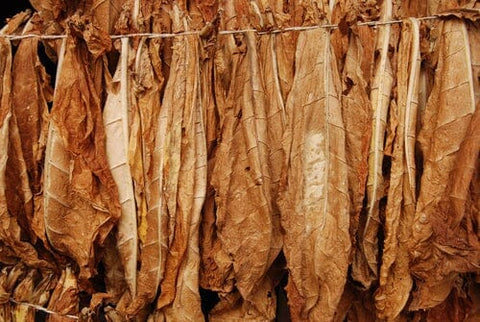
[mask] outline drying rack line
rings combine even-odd
[[[321,28],[334,29],[338,28],[338,25],[334,24],[326,24],[322,25],[289,27],[280,29],[268,30],[247,29],[235,30],[224,30],[218,31],[217,35],[225,35],[238,34],[248,32],[254,32],[260,35],[276,34],[288,32],[313,30]],[[140,37],[147,38],[170,38],[191,35],[200,35],[202,31],[184,31],[186,32],[172,33],[138,33],[120,34],[110,35],[111,39],[130,38]],[[14,35],[0,34],[0,37],[7,38],[11,40],[18,40],[30,38],[37,38],[47,40],[52,40],[63,39],[67,37],[66,35],[50,35],[34,34]],[[384,25],[399,24],[405,20],[390,20],[388,21],[380,21],[360,22],[354,25],[363,26],[375,27]],[[414,18],[421,21],[438,19],[442,16],[433,15],[435,16],[430,16]]]

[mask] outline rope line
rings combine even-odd
[[[255,29],[225,30],[218,31],[217,35],[225,35],[238,34],[248,32],[255,32],[259,35],[277,34],[286,32],[311,30],[321,28],[334,29],[338,28],[338,24],[325,24],[323,25],[287,27],[282,29],[266,30],[264,31]],[[184,31],[186,32],[172,33],[138,33],[118,34],[110,35],[111,39],[142,37],[147,38],[170,38],[191,35],[197,35],[201,34],[201,31]],[[14,35],[0,34],[0,37],[7,38],[11,40],[18,40],[30,38],[36,38],[48,40],[52,40],[63,39],[67,37],[66,35],[48,35],[34,34]],[[403,20],[392,20],[388,21],[379,21],[361,22],[354,25],[374,27],[393,24],[399,24],[403,22]],[[422,21],[438,19],[442,17],[435,15],[432,16],[414,18]]]

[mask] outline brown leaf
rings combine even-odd
[[[95,245],[101,245],[120,215],[120,207],[117,188],[109,169],[105,149],[105,138],[99,96],[93,77],[98,71],[98,61],[91,56],[84,40],[73,35],[73,30],[69,29],[69,36],[66,41],[65,54],[56,85],[54,103],[47,144],[45,174],[45,226],[50,243],[56,250],[73,258],[81,268],[79,279],[83,283],[94,273],[95,261]],[[70,227],[77,227],[73,231]]]
[[[439,58],[434,87],[425,111],[424,124],[418,138],[424,154],[423,172],[413,226],[412,243],[410,247],[410,253],[413,257],[411,268],[412,273],[419,278],[411,309],[430,308],[442,302],[450,292],[452,283],[457,273],[475,270],[478,265],[479,244],[477,238],[470,238],[471,230],[468,225],[459,223],[470,220],[469,216],[457,207],[465,203],[465,192],[469,188],[476,159],[474,151],[478,153],[477,120],[475,103],[474,80],[472,76],[471,57],[468,34],[465,23],[459,20],[453,20],[442,23]],[[430,290],[437,290],[434,298],[430,296]],[[453,198],[459,198],[457,205]]]
[[[292,89],[287,100],[286,106],[289,123],[284,139],[284,147],[288,160],[288,175],[286,184],[281,196],[282,226],[285,230],[284,241],[284,250],[290,275],[287,290],[291,315],[293,320],[332,320],[345,286],[350,253],[349,218],[348,171],[345,152],[345,131],[341,111],[341,85],[330,43],[330,33],[323,28],[302,32],[298,39],[295,63],[297,67]]]

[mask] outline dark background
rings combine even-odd
[[[4,0],[0,2],[0,29],[1,27],[2,29],[5,24],[5,20],[24,10],[28,8],[32,8],[28,0],[12,0],[8,1]]]

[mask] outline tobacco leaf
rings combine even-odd
[[[123,301],[128,297],[124,294],[129,294],[127,285],[125,279],[125,274],[122,262],[119,260],[120,256],[114,232],[112,231],[105,240],[103,247],[102,263],[105,270],[104,280],[106,293],[109,295],[109,302],[118,306],[121,306]]]
[[[65,9],[65,0],[31,0],[29,1],[32,6],[40,15],[45,21],[53,20],[57,19],[60,15]]]
[[[385,319],[396,319],[406,304],[413,284],[409,269],[409,256],[407,247],[410,237],[413,218],[415,213],[416,191],[415,147],[416,139],[416,125],[418,106],[421,57],[420,56],[420,24],[418,20],[412,18],[403,22],[402,29],[402,36],[399,48],[399,66],[397,74],[397,108],[389,113],[394,114],[398,122],[393,148],[391,175],[385,218],[385,235],[379,288],[376,293],[376,305],[379,317]]]
[[[144,242],[146,233],[145,218],[147,215],[147,206],[145,180],[144,149],[142,141],[142,128],[140,111],[140,107],[135,99],[135,84],[134,75],[135,71],[133,64],[134,58],[137,53],[138,47],[136,51],[134,46],[129,52],[132,54],[128,56],[129,64],[129,68],[134,69],[128,75],[130,83],[134,85],[128,88],[128,130],[129,134],[128,143],[128,162],[133,182],[134,194],[136,206],[136,220],[135,224],[137,239],[137,247]],[[128,306],[130,301],[125,298],[124,304]],[[125,311],[126,307],[121,306],[116,308]],[[130,218],[131,222],[134,223],[133,218]],[[137,252],[137,260],[139,259]]]
[[[51,295],[47,308],[52,311],[59,314],[47,315],[47,322],[64,322],[71,321],[71,318],[62,316],[63,315],[77,315],[79,312],[79,303],[77,278],[71,267],[67,266],[62,272],[56,286]]]
[[[24,240],[29,242],[34,246],[37,239],[29,224],[33,221],[33,196],[29,185],[29,181],[25,161],[23,156],[19,132],[15,115],[10,116],[8,129],[8,145],[7,160],[5,172],[6,187],[5,194],[8,211],[12,219],[17,222],[21,229],[18,233],[19,240]]]
[[[296,42],[298,37],[298,33],[281,33],[272,35],[272,58],[275,57],[273,61],[273,70],[279,79],[274,81],[277,87],[279,86],[283,101],[285,103],[293,83],[295,67],[295,60]],[[302,22],[299,16],[302,8],[296,1],[291,1],[283,3],[272,0],[261,0],[267,24],[266,28],[273,28],[278,29],[284,27],[299,26]]]
[[[220,77],[216,80],[219,91],[223,91],[222,102],[216,102],[219,109],[221,133],[211,182],[216,192],[216,202],[217,206],[216,221],[217,235],[222,245],[222,249],[229,255],[237,288],[242,300],[231,302],[229,319],[242,318],[271,319],[275,316],[275,304],[271,281],[266,274],[278,251],[275,244],[276,232],[273,222],[271,194],[271,175],[269,167],[270,149],[266,117],[266,100],[255,36],[251,31],[235,37],[230,35],[224,40],[226,49],[223,53],[228,55],[228,51],[238,53],[233,57],[220,56],[216,63],[217,71]],[[244,0],[225,7],[227,21],[226,28],[238,27],[242,28],[249,25],[248,13],[253,9]],[[229,294],[223,294],[222,299],[228,302]],[[237,19],[228,19],[228,17],[237,17]]]
[[[342,76],[342,112],[345,125],[346,137],[346,157],[349,168],[348,172],[349,194],[351,202],[350,215],[350,234],[353,245],[357,244],[357,237],[360,218],[363,209],[368,171],[368,157],[372,123],[371,110],[371,105],[368,93],[369,88],[368,79],[369,71],[362,70],[363,64],[366,57],[373,57],[373,48],[369,43],[373,41],[374,33],[365,33],[361,28],[355,28],[349,33],[348,48],[345,55]],[[357,248],[353,248],[352,252],[357,251]],[[352,254],[352,258],[356,256]]]
[[[471,56],[472,76],[474,80],[480,80],[480,33],[477,24],[469,22],[466,22],[466,26],[467,28],[470,48]],[[473,84],[475,98],[475,102],[480,102],[480,81],[474,81]]]
[[[207,142],[208,163],[207,174],[207,193],[202,215],[200,242],[200,252],[202,259],[200,275],[200,284],[203,288],[215,291],[228,292],[232,291],[234,282],[232,262],[218,237],[216,222],[216,194],[212,178],[216,166],[218,149],[221,141],[221,131],[225,117],[225,109],[228,91],[230,83],[232,58],[236,58],[231,55],[234,49],[231,37],[220,37],[215,44],[204,49],[207,61],[201,65],[202,104],[205,112],[205,119]],[[217,21],[221,28],[224,21]],[[213,83],[209,85],[213,78]]]
[[[18,47],[13,62],[12,110],[16,118],[21,144],[22,153],[28,175],[29,186],[33,195],[33,208],[28,221],[31,230],[36,237],[32,237],[32,242],[38,237],[48,247],[47,239],[45,233],[43,213],[43,180],[42,176],[49,116],[48,104],[52,99],[53,90],[50,86],[50,77],[46,72],[38,56],[38,47],[39,42],[37,38],[29,38],[21,41]],[[25,28],[24,33],[39,33],[42,25],[38,15],[34,15]]]
[[[3,38],[0,42],[0,72],[2,76],[2,81],[0,85],[0,143],[3,153],[0,158],[0,240],[14,252],[16,257],[20,258],[23,262],[32,267],[47,268],[52,267],[49,263],[39,258],[37,251],[25,238],[29,231],[27,220],[27,212],[31,217],[31,193],[28,183],[28,179],[22,154],[16,121],[11,111],[12,69],[12,61],[11,46],[9,40]],[[13,169],[17,171],[8,171]],[[13,137],[14,141],[10,142]]]
[[[22,263],[17,263],[15,266],[3,267],[0,273],[0,319],[3,321],[8,321],[12,320],[12,314],[15,309],[14,305],[9,301],[12,296],[15,288],[18,284],[24,277],[27,271],[27,267]]]
[[[73,19],[69,25],[64,58],[58,75],[47,143],[45,173],[45,192],[44,213],[47,236],[52,247],[62,254],[67,255],[76,261],[80,268],[79,280],[83,285],[95,271],[95,246],[101,245],[120,216],[121,210],[116,184],[109,169],[105,146],[105,137],[98,89],[99,83],[93,82],[93,77],[103,70],[98,70],[98,61],[103,52],[109,49],[109,38],[101,34],[99,30]],[[85,42],[80,32],[85,32],[93,43]]]
[[[467,318],[476,318],[471,309],[474,309],[472,301],[470,297],[472,295],[469,291],[469,277],[463,278],[459,277],[454,283],[454,287],[448,297],[440,304],[428,310],[422,312],[422,317],[425,322],[437,321],[445,319],[449,321],[472,321]]]
[[[119,16],[123,5],[128,1],[122,0],[107,0],[109,1],[101,0],[91,0],[91,4],[90,7],[92,11],[93,22],[95,26],[108,33],[112,33],[114,29],[115,24]]]
[[[167,252],[167,224],[165,199],[162,193],[163,189],[164,139],[167,129],[165,121],[168,109],[160,105],[160,92],[163,87],[162,62],[158,52],[161,44],[158,40],[151,40],[147,42],[142,42],[138,48],[135,78],[135,94],[140,113],[140,117],[142,128],[142,143],[145,184],[145,192],[147,211],[140,225],[142,239],[140,259],[141,264],[138,276],[139,290],[133,302],[128,309],[128,313],[132,314],[153,301],[157,293],[160,282],[163,277]]]
[[[375,32],[372,28],[359,28],[354,25],[363,21],[374,21],[379,19],[380,11],[380,4],[378,0],[364,0],[360,1],[348,0],[343,1],[336,1],[332,15],[331,23],[339,26],[332,33],[332,43],[337,61],[337,66],[341,74],[343,71],[347,52],[350,46],[350,34],[353,32],[363,39],[362,34],[370,34],[371,38]],[[375,44],[374,39],[361,43],[365,49],[365,54],[373,54],[373,48],[368,48]],[[369,59],[367,62],[370,70],[372,66],[373,57],[363,56],[361,60]],[[364,77],[368,83],[370,80],[370,72],[366,72],[362,65],[362,69],[365,73]]]
[[[191,1],[198,9],[203,19],[206,23],[212,22],[217,14],[218,9],[219,5],[219,1],[217,0],[194,0],[192,1]]]
[[[2,28],[0,32],[3,34],[8,35],[20,34],[22,32],[21,27],[31,18],[32,14],[31,10],[27,9],[27,10],[21,12],[8,19],[7,20],[7,24]]]
[[[42,163],[44,154],[46,134],[48,127],[48,103],[52,100],[53,90],[50,85],[50,78],[40,60],[37,53],[39,42],[38,38],[29,38],[21,41],[17,49],[13,62],[13,68],[12,109],[17,119],[22,145],[23,154],[27,167],[33,193],[38,194],[41,190]],[[25,29],[23,33],[36,34],[40,33],[41,23],[38,15],[34,15]]]
[[[400,18],[417,17],[422,17],[427,16],[427,11],[428,1],[419,1],[409,0],[399,1],[399,9],[397,14],[399,19]]]
[[[470,3],[476,3],[476,1],[466,0],[428,0],[427,2],[426,0],[427,8],[427,13],[428,15],[432,15],[441,13],[462,7],[466,6]]]
[[[117,226],[117,246],[119,250],[120,258],[124,268],[125,276],[125,280],[129,288],[132,298],[136,293],[137,250],[138,248],[137,225],[137,213],[133,188],[133,181],[128,158],[129,136],[129,95],[128,91],[129,85],[128,58],[129,46],[129,42],[127,38],[122,38],[122,49],[118,65],[112,80],[111,90],[109,91],[103,111],[103,121],[105,129],[105,137],[106,141],[105,145],[107,158],[110,170],[117,186],[120,204],[122,210]]]
[[[201,311],[198,278],[199,265],[198,234],[201,208],[205,197],[206,179],[206,158],[205,135],[203,131],[203,123],[199,125],[202,131],[197,126],[199,107],[199,78],[198,35],[187,35],[174,39],[171,73],[166,85],[162,106],[175,105],[169,108],[170,113],[171,131],[164,137],[165,161],[163,169],[165,178],[163,189],[167,203],[169,226],[168,250],[165,265],[165,274],[161,284],[161,292],[156,305],[156,315],[168,319],[181,315],[185,320],[203,320],[203,315]],[[188,25],[179,8],[175,4],[172,15],[174,30],[188,29]]]
[[[345,289],[339,304],[335,313],[334,322],[349,321],[356,321],[360,322],[377,321],[376,312],[374,305],[374,298],[372,290],[361,291],[351,282],[349,280],[345,286]]]
[[[13,293],[13,298],[17,301],[22,302],[31,303],[31,299],[33,295],[36,276],[38,273],[35,269],[31,269],[27,274],[20,282],[16,287]],[[11,321],[35,321],[35,311],[23,305],[17,304],[14,309],[12,313]]]
[[[199,241],[201,261],[199,283],[202,288],[217,291],[227,291],[232,289],[233,280],[228,281],[226,276],[231,266],[230,260],[225,252],[221,249],[221,245],[216,233],[215,194],[215,190],[211,183],[212,175],[216,160],[216,153],[218,146],[218,139],[220,131],[220,117],[217,105],[224,101],[223,90],[219,90],[219,82],[215,81],[217,77],[217,67],[224,68],[220,62],[224,59],[222,53],[225,48],[220,45],[225,38],[217,40],[213,33],[219,28],[220,18],[217,14],[208,28],[201,37],[200,50],[200,80],[201,104],[203,109],[202,116],[204,121],[207,149],[207,186],[205,202],[202,211]],[[217,2],[208,4],[206,9],[199,2],[197,6],[206,20],[212,15],[210,5],[218,6]],[[218,265],[224,265],[221,269]]]
[[[19,260],[14,251],[7,245],[5,245],[3,241],[0,241],[0,261],[3,265],[10,266],[15,265]]]
[[[192,203],[191,218],[189,218],[190,225],[188,240],[188,248],[181,266],[177,282],[177,294],[171,306],[165,309],[165,319],[174,319],[178,316],[194,321],[203,320],[203,315],[200,309],[199,282],[199,265],[200,261],[199,250],[199,230],[201,210],[204,202],[206,193],[207,159],[207,154],[205,136],[205,130],[202,115],[201,105],[199,104],[200,98],[199,84],[193,87],[194,94],[196,90],[197,100],[188,122],[185,126],[191,126],[191,122],[194,122],[194,126],[190,130],[189,141],[191,142],[193,133],[194,149],[194,169],[193,182],[194,186],[193,195],[193,201],[190,196],[186,201]],[[181,175],[183,182],[188,182],[187,177]],[[199,75],[199,67],[197,64],[197,81],[198,83]],[[186,304],[190,306],[188,309],[185,308]],[[182,192],[182,186],[178,189]],[[198,55],[196,58],[198,63]]]
[[[369,288],[374,281],[378,278],[378,232],[380,224],[379,207],[380,200],[384,197],[384,179],[382,171],[382,167],[384,155],[384,144],[388,110],[390,105],[391,95],[394,80],[393,71],[389,55],[389,44],[392,31],[392,27],[389,24],[379,27],[376,43],[376,51],[378,55],[375,61],[374,74],[371,84],[370,99],[372,106],[372,124],[371,137],[368,162],[369,170],[367,181],[367,213],[363,231],[360,236],[360,251],[356,252],[352,270],[352,277],[357,281],[363,284],[365,288]],[[392,16],[392,1],[388,0],[383,3],[381,14],[381,20],[390,20]]]
[[[45,307],[49,301],[51,293],[55,287],[58,279],[55,274],[50,272],[45,274],[43,276],[36,270],[30,270],[26,276],[20,281],[13,294],[13,299],[18,302],[31,304]],[[14,311],[12,313],[12,321],[23,321],[34,322],[38,310],[30,307],[24,304],[16,304]]]
[[[472,180],[478,154],[478,131],[474,84],[471,62],[472,57],[467,29],[465,23],[459,20],[448,20],[441,25],[441,36],[438,50],[439,58],[434,86],[425,111],[423,126],[418,138],[424,155],[423,172],[412,230],[412,242],[409,248],[412,259],[410,266],[411,272],[416,278],[417,289],[414,293],[410,309],[425,309],[438,305],[447,297],[458,273],[478,270],[479,241],[473,234],[471,226],[471,213],[463,210],[468,199],[470,184]],[[435,298],[430,295],[435,291]]]
[[[287,159],[287,181],[281,195],[282,226],[285,230],[284,241],[284,250],[290,275],[287,287],[290,311],[293,320],[332,320],[345,286],[351,246],[349,232],[349,216],[350,202],[348,192],[348,171],[345,152],[345,130],[341,112],[341,85],[330,43],[330,33],[323,28],[302,32],[298,39],[295,63],[297,67],[292,89],[287,100],[288,127],[284,137],[284,147]]]
[[[282,169],[285,158],[283,154],[282,140],[285,129],[286,123],[285,102],[281,84],[282,76],[285,83],[290,83],[290,87],[293,80],[293,71],[290,75],[290,79],[281,74],[278,66],[285,61],[279,61],[277,53],[293,51],[295,47],[288,43],[289,38],[286,39],[280,35],[273,34],[261,37],[258,41],[258,56],[263,86],[265,92],[266,102],[265,106],[266,124],[267,139],[269,152],[269,164],[271,176],[271,190],[268,194],[272,204],[272,222],[274,226],[274,233],[279,236],[274,236],[272,242],[272,246],[274,253],[278,254],[281,248],[280,223],[280,214],[276,201],[278,197],[278,191],[282,173]],[[273,25],[274,19],[272,12],[263,12],[265,21],[270,21]],[[271,1],[265,2],[262,7],[272,6]],[[292,61],[294,57],[292,54]]]

